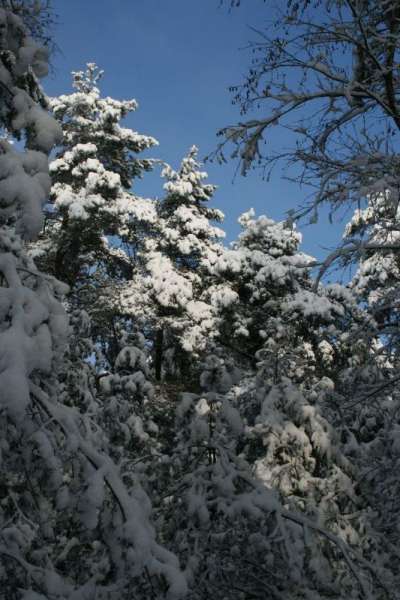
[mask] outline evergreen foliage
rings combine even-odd
[[[344,244],[314,275],[315,260],[300,251],[301,237],[292,218],[280,223],[250,210],[240,217],[242,232],[230,248],[223,246],[222,212],[209,206],[215,192],[192,147],[177,171],[164,164],[164,195],[160,201],[135,196],[134,181],[155,166],[155,161],[140,155],[156,145],[155,139],[121,126],[121,121],[137,109],[136,102],[102,98],[98,85],[103,74],[93,62],[74,74],[74,93],[47,100],[38,82],[47,72],[48,53],[26,31],[44,39],[29,4],[5,2],[0,10],[0,319],[0,593],[8,600],[185,600],[265,600],[396,600],[400,583],[397,470],[400,459],[398,293],[399,289],[398,210],[394,171],[389,173],[385,184],[373,172],[370,190],[345,229]],[[348,102],[350,118],[366,109],[374,88],[382,91],[381,78],[340,83],[339,103]],[[383,19],[367,2],[325,2],[335,24],[347,4],[357,10],[343,31],[353,33],[367,20],[366,38]],[[347,286],[323,283],[322,273],[338,259],[344,265],[357,261],[357,271]],[[256,156],[258,139],[246,137],[256,123],[229,132],[230,139],[245,146],[245,169]],[[288,3],[288,28],[308,26],[297,21],[319,2]],[[333,79],[329,58],[323,55],[320,63],[298,65]],[[287,50],[278,44],[270,58],[271,68],[283,69]],[[349,190],[350,198],[366,183],[357,164]],[[386,28],[369,52],[389,52]],[[385,2],[385,26],[397,40],[396,21]],[[267,98],[292,106],[296,96],[273,97],[268,90]],[[259,85],[262,77],[256,68],[247,85]],[[326,23],[318,39],[318,48],[327,43]],[[380,107],[395,120],[395,106]],[[335,130],[321,134],[327,145]],[[359,55],[357,66],[368,64]]]

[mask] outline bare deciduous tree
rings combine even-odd
[[[400,0],[290,0],[286,3],[266,2],[267,16],[275,15],[266,30],[255,31],[256,41],[250,44],[253,60],[244,84],[231,88],[243,116],[252,117],[222,129],[219,134],[224,138],[216,153],[217,159],[225,161],[227,146],[235,145],[231,157],[240,159],[243,175],[252,167],[261,167],[267,175],[275,164],[282,160],[291,167],[288,177],[314,187],[312,201],[298,211],[297,216],[307,215],[316,220],[321,203],[330,203],[332,212],[349,201],[358,202],[368,194],[390,189],[398,190],[399,155],[397,149],[400,121],[399,33],[400,25]],[[289,150],[278,151],[269,144],[268,131],[277,125],[291,132],[293,144]]]

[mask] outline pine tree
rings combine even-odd
[[[193,359],[203,351],[209,338],[217,333],[216,320],[217,289],[212,288],[215,279],[212,274],[215,263],[222,250],[220,239],[224,237],[224,232],[212,223],[223,221],[222,211],[207,206],[215,191],[215,186],[203,183],[208,174],[200,170],[200,165],[197,161],[197,147],[192,147],[189,153],[182,161],[179,172],[166,165],[162,173],[166,180],[164,187],[167,194],[159,205],[159,217],[154,238],[149,240],[143,257],[148,275],[144,282],[150,302],[154,307],[153,327],[155,331],[154,358],[156,378],[160,379],[163,372],[177,378],[184,373],[188,377]]]
[[[265,488],[277,491],[285,508],[302,514],[323,529],[346,541],[353,550],[365,551],[374,561],[378,561],[380,536],[372,527],[365,528],[364,520],[368,520],[368,506],[356,490],[358,464],[353,464],[342,450],[340,437],[329,420],[330,412],[327,408],[329,400],[344,389],[335,390],[341,376],[351,364],[346,361],[357,354],[356,348],[349,349],[349,335],[355,319],[359,318],[357,305],[351,292],[338,285],[316,287],[309,273],[313,260],[297,251],[301,236],[284,223],[276,223],[265,217],[254,219],[251,211],[240,218],[244,230],[234,248],[224,253],[219,262],[218,268],[221,274],[230,279],[239,299],[225,314],[225,331],[233,332],[232,356],[242,365],[242,376],[231,391],[230,403],[243,420],[245,434],[240,442],[241,454],[253,468],[254,475]],[[291,524],[282,535],[286,538],[286,560],[290,561],[291,580],[288,593],[298,593],[302,590],[323,595],[357,594],[359,583],[350,576],[346,565],[324,540],[307,542]],[[359,513],[358,519],[347,520],[347,513]],[[290,553],[291,546],[296,547],[296,554]],[[249,360],[242,360],[244,350]]]
[[[112,451],[120,460],[126,461],[129,457],[137,463],[141,455],[150,454],[153,450],[157,452],[157,440],[158,426],[153,420],[153,413],[157,412],[158,399],[154,399],[155,391],[151,379],[148,354],[145,339],[141,331],[131,332],[121,331],[119,341],[120,349],[111,373],[100,375],[100,387],[102,399],[101,419],[110,439]]]
[[[136,256],[148,224],[155,218],[152,203],[135,196],[130,191],[133,180],[152,168],[154,160],[137,158],[139,153],[157,144],[155,139],[121,126],[120,122],[137,108],[137,101],[121,101],[101,97],[98,84],[103,74],[96,65],[89,63],[86,71],[73,73],[73,93],[52,99],[51,104],[55,117],[63,128],[63,142],[50,166],[53,183],[45,230],[32,252],[45,270],[70,286],[69,300],[70,306],[86,310],[91,318],[93,334],[104,347],[105,352],[113,362],[118,342],[113,331],[107,333],[108,326],[118,327],[119,291],[121,283],[131,278],[135,268]]]
[[[398,250],[398,230],[399,214],[397,189],[388,187],[384,193],[372,190],[365,208],[356,210],[345,230],[344,239],[345,247],[357,247],[359,260],[357,269],[350,283],[352,290],[369,315],[366,327],[356,329],[354,339],[368,346],[369,352],[366,360],[359,363],[355,362],[348,376],[354,391],[349,395],[347,416],[352,422],[351,436],[347,443],[358,462],[361,474],[360,487],[364,496],[374,509],[371,520],[375,528],[381,532],[385,550],[391,558],[392,571],[398,578],[399,566],[396,548],[399,542],[398,529],[395,525],[400,508],[396,495],[397,483],[394,473],[399,457],[399,395],[397,391],[399,356],[398,319],[398,295],[400,278]]]

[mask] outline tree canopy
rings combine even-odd
[[[312,203],[278,222],[251,209],[240,216],[241,233],[231,245],[224,244],[223,215],[217,208],[218,190],[209,182],[194,145],[176,168],[151,157],[157,140],[124,126],[123,120],[137,109],[137,102],[101,96],[102,70],[93,63],[73,74],[73,91],[49,100],[39,84],[47,72],[49,54],[40,19],[47,4],[5,1],[0,9],[0,464],[0,586],[6,600],[209,600],[303,600],[396,600],[400,584],[398,464],[400,459],[398,189],[397,179],[399,2],[359,0],[306,0],[281,4],[274,30],[255,33],[254,61],[245,84],[234,91],[244,113],[267,107],[267,115],[224,129],[220,157],[232,142],[245,172],[256,163],[267,169],[282,157],[295,167],[295,176],[317,187]],[[325,201],[335,210],[346,203],[353,209],[343,234],[343,245],[327,257],[319,274],[315,274],[316,261],[302,251],[298,217],[315,213]],[[296,146],[286,154],[262,149],[262,138],[273,124],[291,128]],[[148,199],[135,193],[135,180],[161,165],[161,197]],[[356,265],[348,284],[326,283],[323,274],[335,262]]]

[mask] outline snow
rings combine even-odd
[[[222,247],[221,211],[208,207],[215,191],[197,159],[197,147],[192,147],[177,171],[166,165],[163,171],[165,197],[161,200],[141,199],[130,190],[132,181],[155,163],[136,154],[157,144],[155,139],[120,126],[121,119],[137,109],[137,102],[101,98],[98,84],[103,74],[93,62],[74,75],[74,92],[51,101],[65,137],[49,170],[53,179],[50,236],[43,234],[28,256],[26,244],[41,232],[42,209],[50,190],[47,153],[59,142],[59,124],[18,84],[27,70],[45,74],[47,55],[23,34],[13,39],[14,70],[0,64],[0,79],[12,95],[10,128],[27,128],[29,149],[23,153],[3,139],[0,146],[0,400],[2,484],[6,490],[0,510],[2,568],[0,578],[16,585],[22,598],[33,600],[61,597],[70,600],[160,596],[175,600],[192,597],[237,594],[252,595],[261,580],[261,595],[357,598],[381,588],[370,561],[377,562],[385,577],[397,559],[391,549],[396,512],[395,475],[400,452],[396,382],[397,349],[386,354],[386,337],[395,326],[398,270],[395,251],[377,254],[368,247],[350,286],[316,284],[310,275],[313,259],[300,251],[301,236],[290,221],[277,223],[264,215],[257,217],[252,209],[240,217],[243,232],[229,249]],[[369,198],[369,207],[355,214],[345,235],[391,245],[399,236],[387,229],[399,218],[389,193]],[[64,254],[76,270],[71,290],[37,268],[32,256],[51,273],[57,253],[75,246],[78,254]],[[373,309],[390,306],[387,329],[379,329],[381,322],[363,309],[367,302]],[[11,14],[0,10],[0,23],[12,24]],[[162,365],[157,375],[154,362],[159,355]],[[84,245],[93,235],[94,245]]]
[[[337,306],[333,305],[329,298],[317,295],[313,292],[306,290],[302,290],[294,294],[292,298],[286,301],[286,307],[288,311],[299,312],[305,316],[309,316],[313,315],[325,318],[329,318],[332,310],[337,310]]]
[[[2,426],[1,458],[6,477],[3,483],[8,493],[0,515],[3,542],[0,546],[3,566],[5,555],[13,566],[13,585],[25,599],[36,600],[53,597],[80,598],[112,593],[114,585],[126,585],[128,571],[140,575],[145,567],[150,576],[164,576],[170,598],[174,600],[186,595],[186,582],[175,556],[157,544],[154,530],[149,521],[150,503],[140,485],[128,490],[121,477],[120,468],[108,455],[106,438],[90,413],[84,414],[73,405],[77,400],[68,388],[76,375],[85,371],[84,363],[77,369],[77,360],[71,362],[71,330],[61,301],[68,288],[51,277],[40,272],[26,252],[26,246],[22,238],[31,239],[38,234],[42,223],[41,210],[49,191],[48,163],[46,155],[60,140],[60,125],[19,86],[29,68],[39,76],[45,73],[47,52],[39,49],[24,33],[21,22],[9,11],[2,11],[0,17],[17,30],[10,38],[15,61],[9,73],[2,62],[0,81],[11,89],[12,103],[3,107],[2,119],[13,114],[9,126],[15,132],[26,128],[31,151],[19,152],[5,141],[1,141],[0,164],[0,194],[3,199],[0,209],[0,376],[0,398]],[[88,157],[76,174],[91,172],[101,177],[89,179],[88,189],[99,184],[113,188],[119,183],[119,176],[104,178],[96,162]],[[63,577],[54,560],[65,541],[68,547],[69,577]],[[110,571],[111,559],[118,559],[118,545],[122,542],[127,550],[118,562],[113,582],[105,587],[100,583]],[[129,362],[143,367],[142,356],[130,347],[120,357],[119,366]],[[78,547],[87,547],[77,573],[72,550],[77,546],[75,533],[79,539]],[[10,572],[7,566],[0,575],[8,591]],[[78,153],[89,153],[94,149],[85,144]],[[137,375],[135,383],[144,386],[143,378]],[[133,105],[120,105],[121,113]],[[59,162],[55,168],[65,169],[65,163]],[[40,587],[42,594],[33,591],[32,587]],[[85,380],[81,378],[79,387],[84,388]],[[140,144],[148,143],[144,139],[134,142]],[[63,191],[67,194],[72,191],[67,186]],[[40,96],[39,88],[32,93]],[[88,390],[80,389],[83,396]]]
[[[30,239],[40,231],[43,221],[42,208],[50,189],[50,179],[48,175],[47,159],[41,152],[31,151],[20,153],[15,150],[12,145],[3,140],[0,144],[0,192],[2,199],[0,207],[0,218],[3,222],[12,217],[15,219],[17,231],[25,238]]]
[[[154,252],[149,256],[147,264],[149,271],[150,277],[147,284],[152,287],[159,303],[163,306],[167,307],[171,304],[176,304],[183,307],[187,305],[193,294],[192,287],[192,282],[186,277],[176,272],[169,258],[164,256],[159,252]]]

